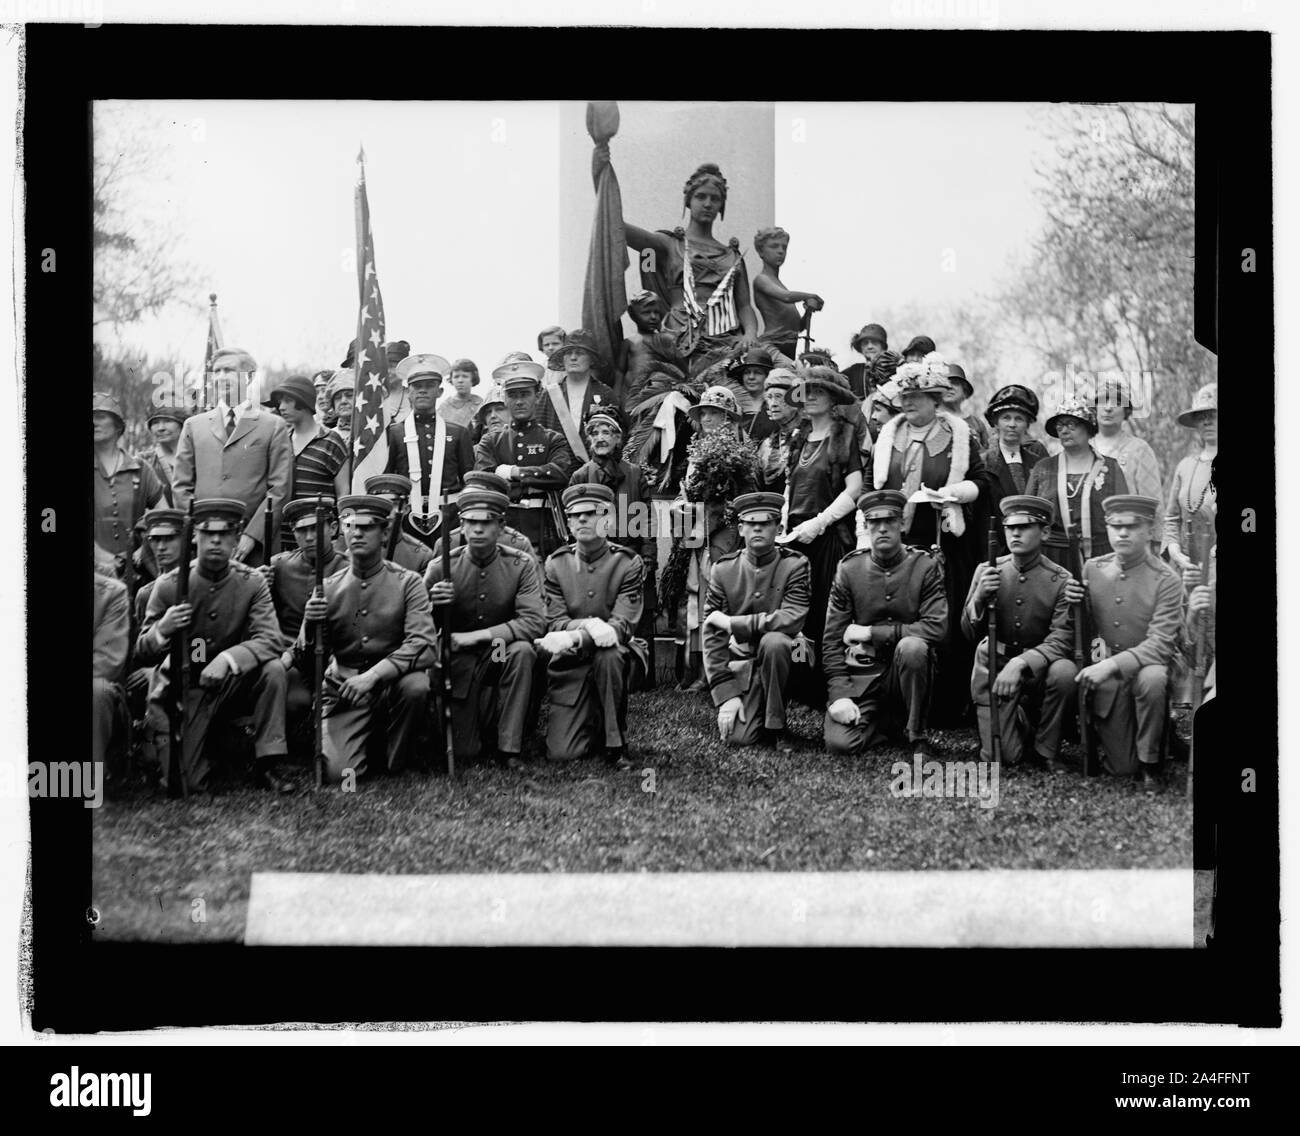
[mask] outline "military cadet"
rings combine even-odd
[[[1083,579],[1093,636],[1091,657],[1100,660],[1082,669],[1075,677],[1091,700],[1089,721],[1104,751],[1103,768],[1115,775],[1139,774],[1144,788],[1156,789],[1165,718],[1168,672],[1178,658],[1183,614],[1183,582],[1177,572],[1150,552],[1149,544],[1160,504],[1155,498],[1126,494],[1107,497],[1102,504],[1111,552],[1084,562]]]
[[[493,472],[509,481],[511,503],[506,522],[526,535],[543,559],[555,550],[563,540],[562,518],[555,515],[557,509],[556,492],[564,488],[577,461],[563,435],[538,424],[536,412],[543,369],[538,363],[512,359],[493,370],[493,380],[500,384],[512,419],[509,428],[482,437],[476,449],[476,468]]]
[[[122,700],[122,682],[127,664],[129,644],[129,602],[125,583],[101,572],[94,573],[94,621],[92,667],[93,675],[92,743],[92,761],[103,762],[113,738]]]
[[[150,550],[150,562],[156,566],[157,576],[177,567],[181,553],[181,541],[185,515],[175,508],[156,508],[145,514],[142,522],[145,543]],[[128,704],[134,718],[143,717],[153,670],[152,666],[136,665],[126,676],[125,685]],[[135,595],[131,615],[131,639],[133,643],[144,622],[148,603],[157,577],[141,584]]]
[[[247,505],[239,499],[209,498],[193,502],[197,559],[192,566],[179,566],[155,581],[136,646],[137,662],[157,664],[150,689],[146,717],[165,786],[169,767],[170,644],[175,634],[185,636],[190,670],[189,700],[185,709],[181,771],[189,789],[207,788],[214,723],[251,711],[253,717],[256,782],[282,792],[293,788],[275,775],[275,763],[287,754],[284,718],[286,678],[280,659],[283,643],[267,583],[259,572],[233,559]],[[188,601],[177,605],[177,571],[189,570]]]
[[[549,656],[548,689],[551,704],[547,733],[547,757],[556,761],[592,756],[603,737],[606,761],[620,770],[632,767],[626,752],[626,691],[631,639],[643,609],[643,562],[637,554],[606,539],[615,497],[612,490],[600,484],[571,486],[562,494],[565,513],[574,540],[546,559],[544,584],[548,633],[536,643]]]
[[[997,698],[1001,761],[1017,764],[1031,741],[1030,761],[1053,770],[1058,756],[1063,715],[1075,691],[1073,605],[1083,598],[1083,589],[1065,569],[1041,554],[1042,541],[1052,522],[1055,506],[1048,500],[1028,495],[1006,495],[1000,503],[1005,541],[1011,552],[999,558],[995,568],[985,563],[976,569],[962,613],[962,630],[969,640],[978,641],[971,678],[971,695],[976,707],[982,760],[991,759],[989,646],[987,637],[989,604],[997,609],[997,657],[991,685]]]
[[[348,540],[350,566],[325,580],[325,596],[308,599],[294,652],[300,670],[309,674],[310,630],[312,623],[324,621],[328,654],[322,701],[323,747],[327,781],[338,784],[350,768],[358,777],[367,771],[367,746],[373,733],[386,738],[386,768],[393,773],[407,763],[427,709],[430,686],[428,668],[435,662],[434,631],[428,592],[419,576],[383,558],[388,524],[393,521],[391,503],[381,496],[353,495],[339,499],[339,510]]]
[[[488,490],[506,495],[509,500],[509,482],[491,472],[471,469],[465,476],[465,489]],[[531,541],[518,530],[502,522],[498,543],[525,553],[533,557],[537,565],[540,579],[541,561]],[[452,529],[450,537],[452,551],[464,544],[463,529],[459,526]],[[441,558],[442,534],[439,534],[433,549],[433,558]]]
[[[412,487],[411,479],[402,474],[382,474],[368,478],[365,483],[366,494],[382,496],[390,502],[394,511],[394,522],[397,526],[396,535],[390,530],[390,543],[394,542],[391,556],[386,557],[395,563],[422,576],[435,555],[429,547],[403,530],[400,525],[400,518],[406,506]]]
[[[443,357],[432,354],[416,354],[404,358],[397,364],[396,373],[410,397],[411,413],[406,419],[388,426],[388,459],[385,473],[397,473],[411,478],[410,507],[404,522],[407,531],[431,547],[441,519],[440,505],[451,503],[450,523],[455,524],[455,503],[463,486],[464,473],[474,467],[474,452],[468,431],[463,427],[445,421],[435,412],[444,377],[450,374],[450,364]]]
[[[297,547],[292,551],[277,554],[269,565],[261,570],[267,580],[278,621],[287,643],[292,643],[301,627],[305,605],[315,586],[316,510],[321,504],[327,509],[328,521],[324,575],[328,577],[346,567],[348,557],[337,548],[338,518],[337,508],[334,497],[301,498],[285,505],[284,522],[291,530]]]
[[[937,559],[927,551],[902,545],[902,516],[907,497],[894,489],[865,492],[856,503],[863,513],[869,546],[846,554],[838,566],[829,597],[822,651],[829,702],[823,731],[830,752],[857,755],[896,730],[899,718],[903,718],[906,742],[916,753],[930,753],[925,736],[925,719],[934,657],[947,632],[948,616],[943,572]]]
[[[737,497],[734,504],[744,548],[718,559],[709,578],[704,624],[704,666],[713,703],[718,709],[719,734],[724,742],[743,746],[775,739],[785,729],[787,685],[809,603],[809,564],[805,556],[792,548],[775,544],[785,498],[780,493],[756,492]]]
[[[501,530],[509,500],[504,492],[469,487],[460,497],[460,526],[463,542],[451,552],[451,579],[443,578],[441,557],[430,562],[424,578],[439,623],[446,619],[451,633],[451,709],[456,761],[475,761],[484,750],[483,735],[493,738],[498,759],[512,768],[521,767],[524,727],[533,686],[536,655],[534,641],[547,631],[539,571],[532,555],[503,544]]]

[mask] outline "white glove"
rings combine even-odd
[[[705,625],[730,634],[731,626],[731,617],[726,613],[720,610],[711,611],[705,620]]]
[[[518,479],[518,466],[501,464],[496,467],[495,474],[507,480]]]
[[[825,525],[817,518],[813,518],[799,524],[789,533],[777,538],[780,543],[798,542],[807,544],[822,535],[825,530]]]
[[[978,487],[973,481],[963,480],[947,486],[942,491],[946,497],[960,504],[972,503],[978,496]]]
[[[841,641],[847,646],[851,646],[862,643],[868,643],[872,641],[871,626],[850,624],[845,630]]]
[[[732,697],[719,706],[717,718],[720,738],[725,741],[731,732],[737,720],[742,722],[746,720],[743,709],[743,700],[739,697]]]
[[[572,635],[566,631],[553,631],[534,641],[536,645],[551,655],[557,656],[575,648]]]
[[[618,641],[617,634],[611,625],[598,618],[591,618],[586,622],[585,629],[591,636],[596,648],[611,648],[616,646]]]
[[[840,698],[829,705],[828,712],[832,720],[842,725],[856,725],[860,719],[860,712],[856,703],[851,698]]]

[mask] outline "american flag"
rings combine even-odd
[[[359,303],[357,350],[355,354],[354,404],[352,430],[353,447],[351,484],[353,493],[363,493],[366,479],[382,472],[387,464],[388,448],[383,407],[387,369],[384,310],[375,267],[374,249],[364,174],[364,150],[358,154],[359,177],[355,193]]]
[[[217,293],[210,293],[209,324],[205,352],[205,358],[203,372],[202,409],[209,409],[216,405],[211,379],[214,355],[222,346],[222,338],[217,313]]]

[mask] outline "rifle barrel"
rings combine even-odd
[[[444,610],[441,640],[441,661],[443,693],[442,701],[446,754],[449,777],[454,777],[456,772],[454,746],[454,735],[451,706],[452,681],[451,674],[451,649],[450,606]],[[444,499],[441,507],[442,525],[441,558],[442,578],[450,583],[451,577],[450,504]]]
[[[990,727],[990,745],[993,762],[1001,764],[1001,746],[999,705],[994,683],[998,671],[997,608],[996,595],[988,605],[987,621],[988,631],[987,641],[989,654],[988,667]],[[988,545],[988,567],[996,571],[999,533],[999,526],[996,518],[991,517],[989,522]]]

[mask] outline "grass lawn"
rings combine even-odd
[[[1134,784],[1103,776],[1086,780],[1076,771],[1051,775],[1004,769],[997,808],[984,808],[974,798],[893,797],[891,763],[911,757],[902,749],[878,749],[859,759],[830,757],[821,744],[821,715],[796,706],[790,718],[796,739],[779,747],[727,748],[717,738],[713,711],[703,696],[657,691],[632,696],[629,715],[636,772],[616,773],[597,761],[535,765],[526,773],[485,766],[471,767],[457,783],[418,772],[362,780],[356,793],[310,793],[305,769],[296,796],[232,786],[219,795],[172,802],[142,785],[122,788],[94,816],[94,901],[100,912],[99,937],[173,941],[242,940],[251,874],[255,871],[431,873],[446,872],[611,872],[1087,868],[1191,868],[1191,806],[1184,794],[1181,765],[1160,794],[1146,797]],[[973,759],[973,730],[935,734],[939,759]]]

